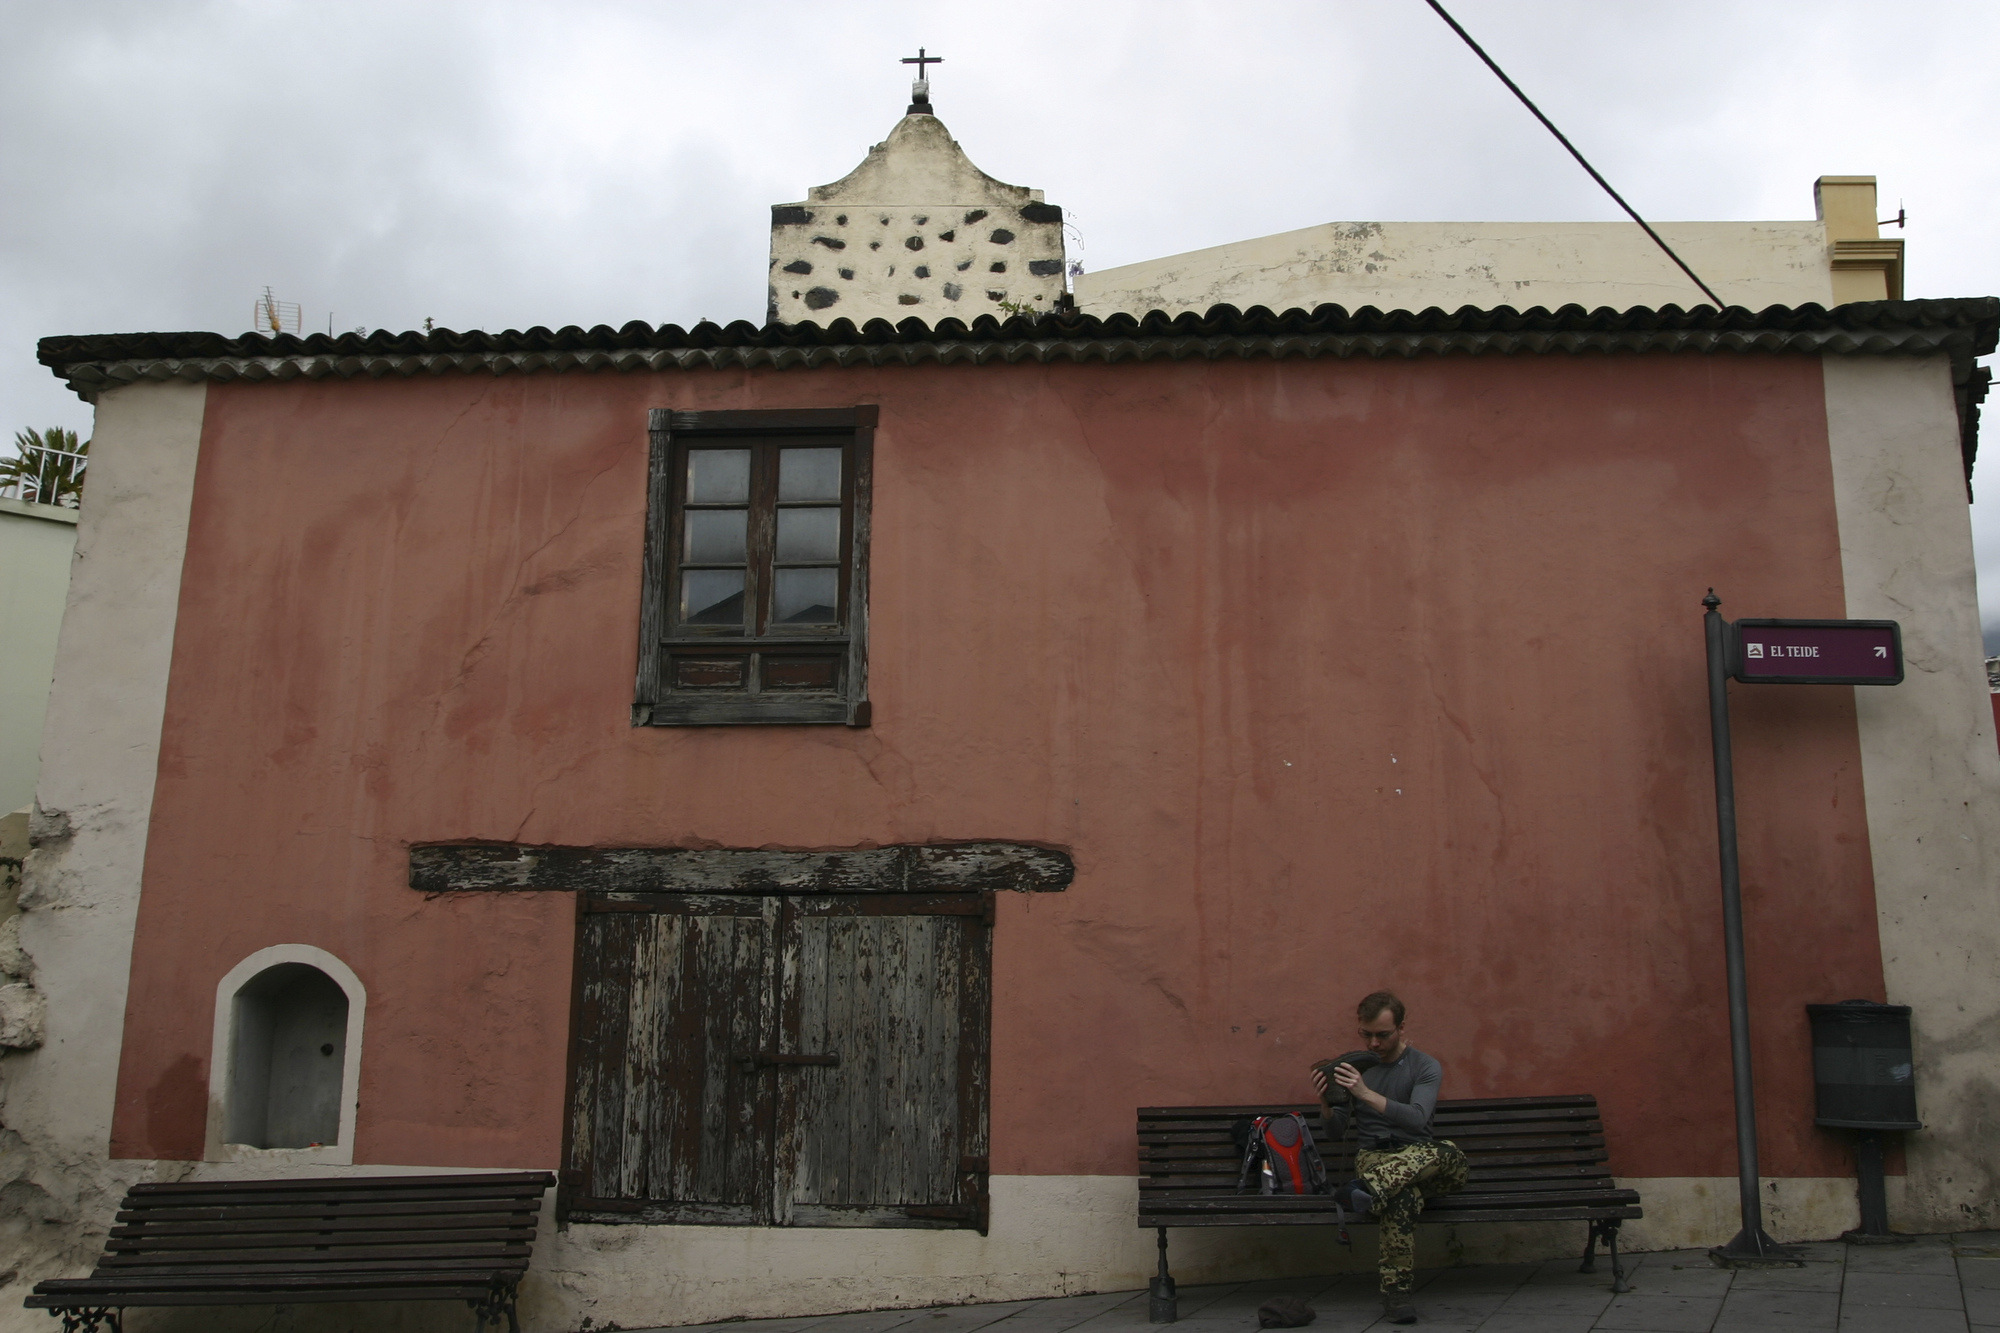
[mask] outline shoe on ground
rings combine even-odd
[[[1415,1324],[1418,1320],[1417,1312],[1407,1299],[1393,1297],[1385,1299],[1385,1320],[1391,1324],[1404,1325]]]

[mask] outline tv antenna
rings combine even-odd
[[[301,331],[301,308],[297,303],[280,301],[275,298],[271,287],[267,285],[262,295],[257,298],[253,306],[253,326],[257,331],[277,334],[289,331],[296,335]]]

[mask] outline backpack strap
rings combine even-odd
[[[1263,1148],[1263,1136],[1268,1117],[1260,1116],[1255,1118],[1246,1139],[1246,1147],[1239,1174],[1237,1193],[1250,1193],[1250,1182],[1259,1154]]]

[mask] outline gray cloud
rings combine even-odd
[[[901,114],[909,76],[894,60],[922,43],[948,60],[934,75],[939,114],[989,173],[1045,189],[1077,225],[1092,269],[1333,219],[1613,219],[1617,211],[1417,0],[1339,3],[1091,3],[660,6],[572,3],[17,3],[0,3],[0,410],[8,424],[89,426],[89,412],[32,362],[34,339],[48,333],[200,328],[241,331],[264,284],[303,306],[308,327],[496,327],[761,317],[769,207],[846,173]],[[2000,111],[2000,14],[1989,5],[1930,3],[1883,23],[1880,5],[1835,1],[1608,5],[1587,0],[1457,0],[1454,11],[1637,206],[1658,218],[1809,217],[1815,175],[1871,172],[1910,209],[1908,288],[1913,296],[2000,292],[2000,259],[1989,241],[2000,170],[1985,131]],[[1990,620],[2000,620],[2000,500],[1973,510]]]

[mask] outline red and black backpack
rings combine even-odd
[[[1293,1112],[1255,1117],[1250,1123],[1238,1185],[1238,1193],[1287,1194],[1320,1194],[1326,1192],[1327,1174],[1321,1157],[1305,1119]]]

